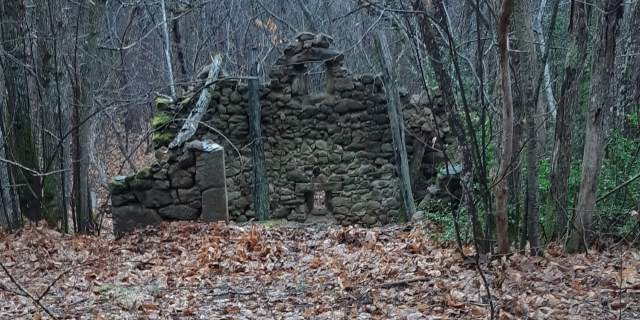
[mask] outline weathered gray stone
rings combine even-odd
[[[349,78],[335,78],[337,79],[333,79],[333,88],[338,91],[345,91],[352,90],[354,89],[354,85],[353,81]]]
[[[303,183],[308,182],[311,180],[300,170],[291,170],[293,171],[289,171],[286,175],[286,179],[290,181],[298,183]]]
[[[373,181],[371,184],[373,187],[378,189],[387,188],[390,186],[390,182],[387,180],[375,180],[377,181]]]
[[[171,206],[164,207],[159,209],[158,212],[161,217],[165,219],[180,220],[190,220],[197,219],[200,215],[200,211],[186,205],[169,205]]]
[[[312,152],[312,150],[310,146],[306,143],[302,143],[300,148],[300,152],[303,154],[311,154]]]
[[[153,180],[152,187],[154,189],[166,190],[170,188],[170,181],[168,180]]]
[[[178,156],[178,164],[179,168],[183,169],[187,169],[195,164],[195,158],[192,152],[187,151],[182,154],[183,155]]]
[[[143,228],[148,226],[152,226],[160,224],[162,220],[160,216],[153,210],[145,209],[140,205],[127,205],[129,206],[114,207],[112,211],[113,220],[114,234],[119,237],[125,233],[127,233],[139,228]]]
[[[326,150],[329,150],[329,147],[327,142],[323,140],[317,140],[315,143],[316,150],[322,150],[326,152]]]
[[[380,209],[381,205],[380,202],[372,200],[370,200],[366,202],[366,206],[368,210],[375,210]]]
[[[354,213],[362,212],[366,211],[367,207],[366,203],[360,202],[359,203],[355,203],[351,208],[351,212]]]
[[[228,201],[232,201],[237,199],[241,197],[241,192],[237,191],[228,191],[227,195],[228,197]]]
[[[314,187],[312,183],[296,183],[295,188],[295,192],[299,193],[310,192],[314,190]]]
[[[201,190],[205,190],[211,188],[218,188],[225,187],[226,182],[225,179],[224,152],[223,148],[209,152],[205,152],[199,155],[196,160],[196,183]]]
[[[136,202],[136,197],[131,193],[126,193],[122,194],[112,194],[111,197],[111,202],[113,207],[119,207],[129,203]]]
[[[366,225],[372,225],[376,223],[377,222],[377,218],[376,216],[367,214],[367,216],[366,214],[362,220],[362,222]]]
[[[157,180],[167,180],[168,178],[168,173],[167,169],[161,169],[161,170],[153,174],[153,178]]]
[[[366,108],[363,104],[356,100],[352,99],[342,99],[337,102],[335,107],[334,108],[334,109],[337,113],[342,114],[350,112],[355,112],[365,110]]]
[[[201,198],[201,193],[199,189],[200,188],[195,187],[194,188],[186,189],[179,189],[177,190],[178,194],[178,197],[181,203],[190,203],[194,201],[202,199]]]
[[[247,197],[240,197],[234,201],[234,205],[238,208],[242,208],[241,209],[248,207],[250,205],[249,198]]]
[[[382,152],[393,152],[393,146],[389,143],[384,143],[386,144],[382,144],[381,148]]]
[[[349,151],[347,152],[345,152],[342,157],[343,161],[348,163],[355,159],[356,155],[355,152]]]
[[[291,211],[291,209],[286,207],[279,207],[271,213],[271,218],[278,219],[286,218],[290,213]]]
[[[174,188],[190,188],[194,186],[194,180],[193,175],[189,172],[185,170],[177,170],[170,175],[171,185]]]
[[[212,188],[207,190],[202,193],[202,213],[201,218],[205,221],[209,222],[216,221],[229,221],[229,216],[227,200],[226,189],[225,187],[221,187],[217,188]]]
[[[350,207],[351,203],[351,201],[349,198],[343,197],[335,197],[331,199],[332,206],[335,207]]]
[[[392,198],[386,198],[382,200],[382,207],[387,208],[395,209],[399,209],[400,207],[400,202],[394,197],[390,197]]]
[[[153,189],[145,191],[136,192],[136,196],[145,208],[158,208],[166,206],[173,203],[173,199],[170,192],[167,190],[163,190]]]
[[[149,179],[143,179],[135,177],[128,182],[128,184],[131,190],[137,190],[135,191],[146,190],[151,189],[153,184],[153,180]]]

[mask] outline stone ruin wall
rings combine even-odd
[[[271,218],[283,218],[300,222],[309,221],[315,216],[328,216],[344,225],[359,224],[370,226],[388,223],[398,215],[401,208],[392,142],[383,85],[380,77],[372,75],[353,76],[342,64],[342,54],[329,49],[330,40],[326,37],[303,34],[296,43],[289,46],[270,74],[270,82],[259,88],[267,176],[269,188]],[[229,215],[232,220],[242,222],[256,218],[252,200],[252,161],[247,109],[248,87],[242,81],[227,79],[217,82],[211,103],[193,140],[202,141],[214,141],[224,147],[226,162],[225,168]],[[448,132],[445,116],[439,108],[429,108],[439,101],[422,96],[403,95],[407,147],[411,158],[415,141],[431,143],[434,137],[444,138]],[[153,139],[160,164],[168,158],[181,158],[180,150],[167,151],[166,147],[179,129],[195,101],[198,95],[194,91],[173,105],[161,99],[157,101],[158,113],[152,124],[156,131]],[[326,73],[323,89],[315,93],[309,93],[308,68],[319,62]],[[420,170],[427,177],[435,172],[436,162],[442,160],[438,152],[427,148]],[[438,134],[434,129],[435,121],[441,125]]]

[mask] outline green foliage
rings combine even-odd
[[[449,203],[440,199],[433,199],[423,203],[422,209],[425,214],[424,218],[429,221],[435,224],[438,228],[433,230],[432,237],[437,242],[449,243],[455,241],[455,219]],[[460,227],[460,230],[467,230],[467,224],[468,219],[465,218],[465,214],[458,212],[458,223]]]
[[[62,208],[59,208],[56,202],[56,193],[58,190],[58,186],[55,179],[51,176],[46,176],[43,180],[43,196],[42,200],[43,210],[43,214],[45,219],[50,226],[57,226],[63,219],[62,212]]]
[[[598,184],[599,196],[606,194],[620,185],[636,174],[640,173],[640,163],[637,158],[640,150],[640,143],[636,140],[624,135],[620,130],[616,129],[611,134]],[[594,218],[594,225],[603,232],[624,236],[639,222],[636,219],[630,218],[629,213],[637,205],[640,200],[640,181],[636,180],[625,187],[612,194],[602,201],[598,203],[598,213]],[[629,115],[631,123],[638,123],[637,117]]]

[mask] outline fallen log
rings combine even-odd
[[[206,82],[194,107],[191,111],[185,122],[173,141],[169,144],[169,148],[172,149],[180,146],[194,135],[204,114],[206,113],[212,97],[212,94],[215,88],[215,84],[219,76],[222,64],[222,56],[219,54],[214,57],[212,62],[208,67],[208,74]]]

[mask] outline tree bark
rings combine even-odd
[[[507,208],[507,198],[509,190],[508,179],[510,174],[513,143],[513,103],[509,64],[508,41],[508,35],[510,20],[513,9],[513,0],[503,0],[501,7],[497,30],[497,39],[499,59],[499,70],[500,84],[503,95],[502,126],[502,151],[495,194],[495,201],[498,254],[507,254],[510,250],[510,245],[508,231]]]
[[[29,65],[27,60],[25,34],[23,25],[25,16],[25,9],[21,1],[12,0],[0,2],[0,16],[2,20],[0,27],[2,46],[9,56],[3,56],[3,68],[7,95],[6,100],[7,108],[5,117],[8,136],[9,146],[5,151],[9,159],[26,167],[39,171],[38,154],[32,131],[31,108],[27,71],[23,69],[25,65]],[[33,220],[38,220],[42,218],[41,205],[42,185],[39,177],[17,166],[12,166],[12,173],[16,183],[19,187],[18,192],[21,213]]]
[[[93,218],[91,195],[91,188],[89,178],[91,144],[92,122],[90,118],[93,113],[93,100],[95,96],[94,91],[98,84],[98,61],[97,57],[98,49],[97,40],[99,28],[104,12],[104,0],[78,5],[78,28],[82,27],[86,31],[87,35],[83,42],[84,55],[74,57],[73,113],[74,132],[72,137],[73,143],[73,186],[75,221],[76,232],[85,234],[93,232],[95,228]]]
[[[536,131],[541,123],[537,110],[538,101],[534,92],[536,75],[538,68],[536,50],[533,43],[535,39],[531,14],[532,8],[531,3],[527,1],[518,1],[515,5],[513,18],[520,22],[514,26],[516,39],[513,43],[518,55],[516,68],[518,75],[519,86],[518,95],[519,107],[525,112],[526,124],[527,175],[526,180],[525,215],[523,221],[526,225],[524,238],[528,240],[532,255],[538,255],[542,252],[540,244],[538,226],[539,222],[538,205],[538,156],[539,150]]]
[[[580,98],[579,93],[579,87],[584,77],[585,62],[588,57],[587,46],[588,42],[586,5],[578,0],[573,2],[574,10],[571,18],[570,41],[565,60],[564,74],[556,118],[552,159],[551,186],[550,192],[555,219],[554,238],[559,239],[565,236],[567,229],[569,215],[568,206],[568,180],[570,172],[572,153],[572,138],[574,127],[574,115],[578,110]]]
[[[19,210],[14,210],[13,199],[11,191],[11,174],[7,164],[4,162],[0,162],[0,177],[4,177],[0,181],[0,228],[11,230],[18,228],[20,221]],[[2,114],[0,114],[0,158],[6,158],[5,147],[6,146],[5,139],[3,120]],[[3,106],[4,102],[0,97],[0,107]]]
[[[259,221],[267,220],[270,214],[269,211],[270,206],[269,201],[269,187],[266,172],[264,148],[264,144],[261,125],[261,109],[258,88],[258,78],[257,61],[255,55],[255,50],[252,50],[252,61],[251,74],[253,78],[249,80],[249,97],[248,101],[249,111],[249,123],[250,135],[252,143],[253,167],[253,179],[254,187],[253,198],[256,217]]]
[[[403,127],[403,118],[400,105],[400,97],[393,73],[392,68],[393,62],[386,38],[383,32],[379,31],[376,34],[376,44],[382,67],[385,87],[385,91],[387,98],[387,107],[390,124],[397,170],[399,179],[401,197],[404,205],[407,222],[412,218],[416,210],[411,186],[411,182]]]
[[[481,226],[477,218],[477,213],[473,190],[474,165],[473,161],[472,148],[459,115],[454,93],[453,81],[444,63],[444,57],[437,43],[435,33],[432,24],[424,14],[421,15],[422,39],[430,58],[429,60],[442,94],[443,101],[448,117],[448,122],[451,129],[452,133],[456,138],[462,158],[463,166],[463,173],[462,186],[467,210],[473,226],[474,239],[480,242],[479,247],[483,254],[490,251],[490,242],[483,234]],[[435,3],[423,0],[417,0],[414,4],[414,9],[428,14],[432,7],[438,17],[444,16],[444,3],[440,0]]]
[[[626,41],[624,54],[622,55],[623,65],[618,107],[618,111],[624,116],[640,110],[640,59],[639,55],[640,51],[640,24],[640,2],[636,1],[632,11],[628,15],[625,29]]]
[[[171,93],[172,98],[176,100],[176,92],[175,83],[172,64],[171,53],[171,43],[169,37],[168,24],[167,20],[166,11],[165,0],[160,0],[161,6],[162,15],[163,23],[162,22],[164,37],[164,41],[165,47],[164,49],[165,53],[165,57],[167,68],[167,74],[169,81],[169,85]]]
[[[65,227],[67,207],[66,184],[64,152],[58,152],[59,140],[65,130],[61,121],[51,121],[62,116],[61,100],[59,87],[58,66],[56,21],[54,19],[57,2],[50,0],[44,0],[35,4],[36,22],[36,41],[35,59],[39,102],[41,125],[47,130],[42,130],[42,156],[44,164],[53,163],[53,169],[60,170],[60,173],[46,176],[42,178],[43,188],[43,213],[48,222],[56,225],[60,224],[63,230],[68,231]]]
[[[623,9],[623,0],[602,0],[604,12],[601,21],[600,38],[597,45],[596,58],[592,69],[591,94],[590,110],[586,122],[585,146],[583,152],[581,182],[573,225],[574,229],[567,245],[567,251],[574,252],[588,249],[592,234],[592,222],[593,214],[596,208],[596,200],[598,177],[603,158],[606,141],[607,123],[609,119],[610,110],[615,104],[614,94],[611,83],[615,78],[615,57],[616,37],[618,30],[618,22],[622,15]]]
[[[557,104],[553,92],[553,84],[551,80],[551,74],[549,64],[548,62],[544,62],[544,88],[543,86],[545,100],[548,110],[551,114],[554,119],[557,114]],[[543,30],[543,19],[547,1],[545,0],[541,0],[537,15],[535,21],[535,32],[536,38],[538,45],[538,52],[543,53],[546,49],[546,43]]]

